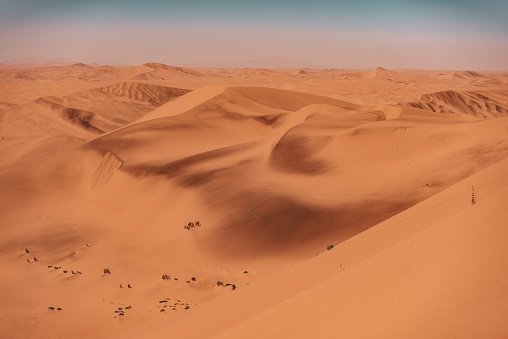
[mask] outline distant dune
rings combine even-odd
[[[466,114],[480,118],[485,118],[504,117],[508,116],[508,92],[467,92],[445,91],[422,95],[416,102],[409,103],[410,106],[441,113]]]
[[[507,338],[508,297],[506,203],[508,196],[508,89],[504,72],[453,72],[374,69],[360,70],[237,68],[183,68],[153,62],[127,68],[74,63],[62,66],[6,67],[0,73],[0,269],[0,329],[7,338],[311,338],[315,337],[374,338]]]

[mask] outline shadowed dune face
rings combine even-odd
[[[494,93],[476,92],[464,92],[446,91],[422,95],[417,101],[409,103],[406,105],[439,113],[466,114],[479,118],[484,118],[505,117],[508,113],[508,94],[505,92]]]
[[[296,133],[293,133],[284,135],[274,148],[271,154],[271,162],[274,167],[288,172],[312,175],[316,175],[324,173],[328,171],[329,165],[325,162],[315,157],[314,154],[332,141],[332,136],[303,136]]]
[[[358,113],[326,112],[329,107],[317,106],[313,106],[301,111],[307,110],[307,117],[304,122],[289,129],[280,139],[274,147],[270,155],[270,163],[276,169],[290,173],[297,173],[311,175],[319,175],[327,172],[341,163],[341,158],[326,159],[330,157],[323,150],[345,131],[358,126],[379,121],[384,120],[384,114],[380,112]],[[338,157],[340,153],[336,153]]]
[[[212,196],[208,197],[214,209],[220,210],[223,215],[218,226],[201,240],[201,246],[222,257],[229,257],[239,259],[258,259],[275,255],[282,255],[305,256],[332,243],[341,242],[410,206],[413,201],[383,201],[378,199],[359,201],[344,202],[335,205],[310,202],[304,197],[294,197],[278,193],[276,189],[255,189],[230,195],[226,192],[215,197],[212,202]],[[337,196],[341,196],[340,186],[336,191]]]

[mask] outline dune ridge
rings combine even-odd
[[[477,118],[487,118],[504,117],[508,112],[508,92],[499,92],[497,93],[444,91],[435,93],[425,94],[419,97],[417,101],[409,103],[407,105],[418,108],[440,113],[467,114]]]

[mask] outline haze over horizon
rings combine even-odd
[[[354,2],[322,0],[314,1],[276,1],[238,2],[227,0],[208,2],[202,0],[187,2],[149,0],[144,2],[111,0],[103,1],[73,2],[53,0],[42,3],[31,0],[19,1],[7,0],[0,3],[0,62],[26,57],[54,58],[64,57],[88,63],[114,62],[128,64],[140,64],[153,61],[174,65],[198,64],[219,61],[251,60],[268,57],[284,57],[304,63],[337,68],[374,68],[380,66],[389,68],[440,69],[508,70],[508,3],[494,0],[482,1],[443,1],[428,0],[404,1],[399,0],[381,1],[363,0]]]

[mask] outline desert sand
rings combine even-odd
[[[508,338],[508,244],[508,73],[470,70],[423,71],[419,70],[259,69],[185,68],[147,62],[140,66],[118,67],[81,64],[61,65],[0,65],[0,333],[6,338]]]

